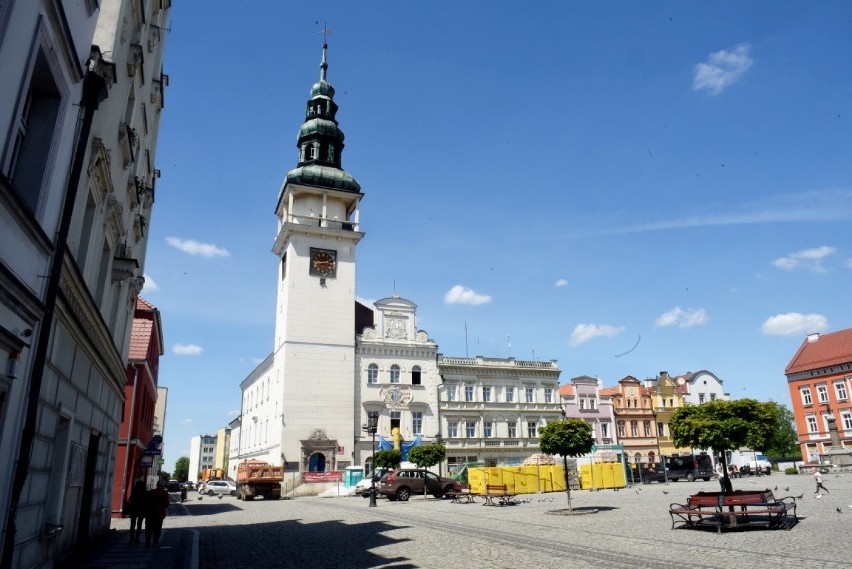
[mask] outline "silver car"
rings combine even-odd
[[[205,483],[203,488],[198,491],[209,496],[220,495],[229,495],[234,496],[236,495],[237,487],[235,482],[228,480],[210,480]]]

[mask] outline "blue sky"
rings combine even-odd
[[[277,258],[270,252],[277,228],[274,207],[283,178],[297,162],[296,138],[311,85],[319,78],[323,22],[330,28],[328,81],[335,87],[339,123],[346,136],[343,165],[363,186],[361,225],[366,234],[358,249],[357,296],[373,301],[396,293],[418,304],[419,324],[446,355],[558,360],[564,382],[583,374],[600,377],[608,387],[627,375],[643,378],[708,369],[721,378],[730,394],[790,403],[783,370],[808,332],[831,332],[852,326],[848,284],[852,276],[852,78],[847,69],[852,57],[852,6],[847,2],[413,2],[231,3],[174,3],[164,67],[169,79],[156,162],[160,170],[142,295],[161,310],[166,347],[159,383],[168,387],[165,469],[188,452],[190,437],[226,426],[239,410],[239,383],[273,348]]]

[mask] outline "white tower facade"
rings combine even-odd
[[[320,81],[313,85],[298,138],[299,158],[297,167],[287,174],[277,202],[278,232],[272,251],[279,259],[275,342],[271,372],[269,376],[271,407],[274,411],[264,450],[271,461],[301,471],[337,470],[351,464],[356,440],[354,401],[355,397],[355,301],[356,247],[363,236],[359,229],[360,185],[340,167],[344,135],[337,126],[333,87],[326,80],[326,45],[324,43]]]

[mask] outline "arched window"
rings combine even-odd
[[[373,384],[377,383],[378,377],[378,365],[374,363],[370,363],[368,367],[367,372],[367,378],[368,384]]]
[[[420,366],[413,366],[411,374],[411,380],[412,385],[421,385],[421,370]]]
[[[400,379],[400,367],[395,364],[390,367],[390,383],[394,384],[395,383],[399,383]]]

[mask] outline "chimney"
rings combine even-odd
[[[818,341],[819,339],[819,333],[812,333],[807,336],[807,342],[810,343],[814,343]]]

